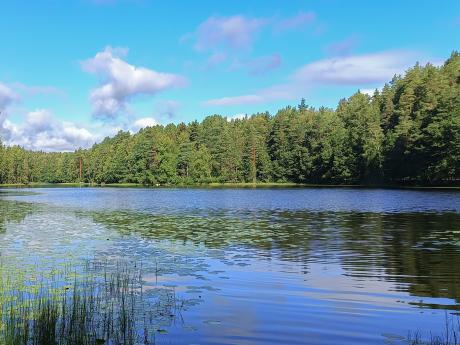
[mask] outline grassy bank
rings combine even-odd
[[[41,188],[57,186],[68,187],[90,186],[97,186],[96,184],[82,183],[58,183],[36,182],[32,182],[30,183],[0,184],[0,187],[11,188]]]
[[[220,183],[216,182],[196,184],[167,184],[147,185],[135,183],[54,183],[46,183],[35,182],[27,184],[0,184],[0,188],[30,188],[75,187],[107,187],[130,188],[365,188],[388,189],[417,189],[434,190],[438,189],[451,190],[460,190],[460,185],[413,185],[391,184],[370,185],[356,184],[307,184],[287,182],[260,182],[254,183],[246,182],[230,183],[232,182]]]

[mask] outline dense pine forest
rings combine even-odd
[[[230,120],[220,115],[212,115],[199,122],[195,121],[187,124],[148,127],[135,134],[122,131],[112,138],[108,138],[88,149],[59,153],[32,152],[16,146],[8,147],[0,144],[0,183],[22,183],[43,182],[56,183],[75,182],[98,183],[136,183],[148,185],[167,184],[188,184],[218,182],[282,182],[332,184],[381,184],[385,183],[454,184],[460,181],[460,54],[455,51],[441,67],[428,64],[424,66],[417,64],[402,76],[397,76],[372,96],[359,92],[340,101],[336,109],[309,107],[304,100],[296,107],[285,107],[274,114],[258,113],[243,119]]]

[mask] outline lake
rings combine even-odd
[[[168,321],[156,339],[159,344],[402,344],[409,331],[419,331],[425,334],[442,332],[446,318],[455,318],[460,310],[460,192],[453,190],[413,190],[338,188],[235,189],[50,188],[34,189],[0,189],[0,258],[16,269],[49,269],[65,261],[103,260],[142,263],[147,285],[173,289],[177,297],[189,302],[179,316]]]

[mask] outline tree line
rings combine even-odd
[[[5,146],[0,143],[0,183],[24,183],[39,182],[58,183],[73,182],[100,183],[137,183],[146,185],[167,184],[188,184],[218,182],[281,182],[333,184],[419,183],[423,184],[456,183],[460,180],[460,54],[454,51],[442,66],[416,64],[402,76],[396,76],[371,96],[358,91],[347,99],[341,100],[336,109],[322,107],[317,109],[306,105],[305,100],[295,107],[287,106],[273,115],[266,112],[231,120],[219,115],[208,116],[201,122],[160,125],[145,128],[134,134],[124,131],[89,148],[68,152],[49,153],[26,150],[17,146]]]

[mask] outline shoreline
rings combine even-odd
[[[183,184],[147,185],[135,183],[108,183],[104,184],[88,183],[47,183],[36,182],[28,184],[0,184],[0,188],[15,188],[19,189],[28,188],[55,188],[64,187],[73,188],[77,187],[108,188],[145,188],[149,189],[164,188],[197,188],[210,189],[215,188],[244,189],[251,188],[255,189],[272,188],[352,188],[375,189],[413,189],[436,190],[460,190],[460,185],[409,185],[387,184],[377,184],[373,185],[361,184],[309,184],[285,182],[260,182],[254,183],[250,182],[246,183],[217,183],[217,182],[198,184]]]

